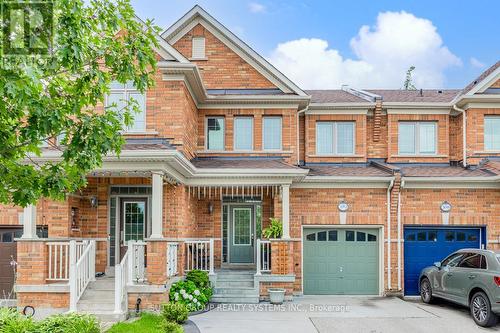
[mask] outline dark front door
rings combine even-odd
[[[230,263],[254,263],[254,235],[255,231],[254,216],[254,206],[231,206],[230,209],[229,238],[229,251]]]
[[[120,240],[120,259],[126,251],[127,242],[130,240],[141,241],[145,239],[147,234],[147,198],[121,198]]]
[[[7,229],[0,229],[0,299],[7,298],[13,298],[13,288],[15,276],[14,266],[10,265],[12,261],[17,259],[17,246],[13,239],[22,236],[22,228],[13,229],[9,228]]]

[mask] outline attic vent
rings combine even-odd
[[[192,40],[192,59],[204,59],[206,58],[205,53],[205,38],[203,37],[193,37]]]

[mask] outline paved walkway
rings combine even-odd
[[[295,298],[294,302],[279,306],[273,306],[267,303],[238,305],[221,305],[210,311],[190,318],[199,328],[202,333],[235,332],[306,333],[310,332],[331,333],[343,332],[354,333],[385,333],[436,332],[440,333],[451,332],[457,333],[466,332],[493,332],[500,331],[500,326],[492,329],[484,329],[476,326],[469,314],[467,309],[458,307],[448,303],[442,302],[435,305],[427,305],[417,301],[405,301],[398,298],[345,297],[331,296],[304,296]]]

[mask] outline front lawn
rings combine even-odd
[[[160,333],[173,332],[173,331],[165,329],[165,321],[163,317],[159,315],[151,313],[142,313],[140,318],[138,320],[131,322],[124,322],[118,323],[112,326],[106,333],[130,333],[134,332],[141,333],[139,332],[156,333]]]

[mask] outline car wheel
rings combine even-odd
[[[429,280],[427,279],[429,278],[424,278],[421,280],[420,287],[420,294],[421,298],[424,303],[432,303],[433,300],[432,291],[431,285]]]
[[[489,327],[493,326],[497,323],[498,319],[497,315],[491,311],[491,305],[489,300],[487,296],[484,292],[478,292],[473,295],[470,304],[470,308],[471,314],[473,318],[477,325],[484,327]]]

